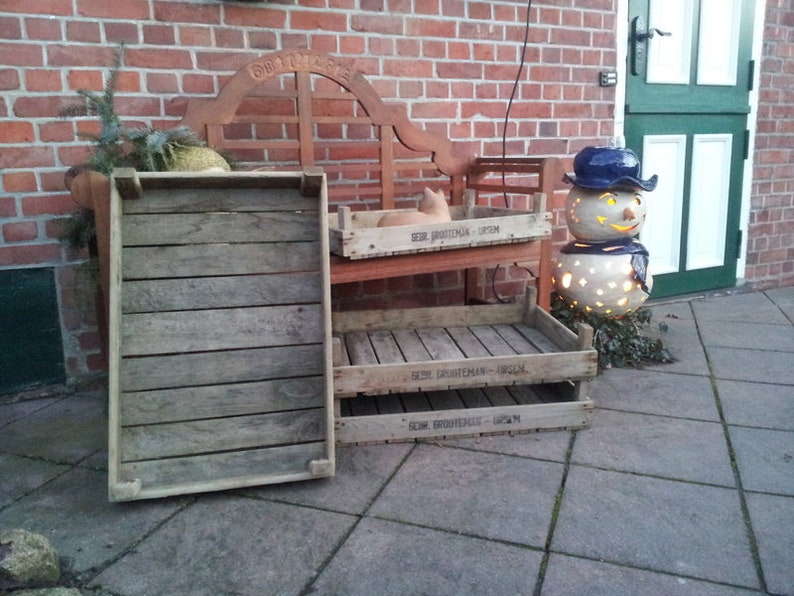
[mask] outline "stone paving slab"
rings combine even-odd
[[[593,469],[580,466],[571,466],[552,543],[552,551],[692,578],[720,582],[742,587],[759,588],[759,584],[747,537],[737,490]]]
[[[53,464],[38,460],[12,455],[0,454],[0,468],[2,472],[0,484],[0,507],[6,506],[69,470],[68,466]]]
[[[614,411],[597,410],[594,415],[592,427],[585,432],[578,433],[572,455],[572,462],[615,470],[639,473],[675,479],[734,487],[735,482],[722,426],[718,423]]]
[[[744,596],[758,593],[753,590],[735,587],[640,569],[556,554],[551,554],[543,585],[543,594],[556,595],[568,595],[585,594],[589,596],[645,595],[716,596]]]
[[[6,403],[0,401],[0,429],[9,424],[32,414],[39,410],[50,406],[64,398],[43,398],[39,399],[32,399],[21,401],[10,401]],[[1,400],[7,396],[0,396]]]
[[[794,498],[759,494],[747,494],[747,502],[758,545],[761,562],[769,592],[779,594],[794,594],[794,564],[792,564],[792,553],[794,553]]]
[[[768,298],[776,304],[787,317],[790,321],[794,322],[794,286],[769,290],[765,292]]]
[[[74,468],[0,512],[0,527],[7,528],[19,527],[42,534],[49,539],[57,551],[68,558],[70,568],[77,573],[102,565],[122,554],[185,504],[185,499],[162,499],[154,501],[143,501],[121,505],[109,503],[107,497],[107,474],[84,469]]]
[[[366,596],[393,594],[432,594],[436,596],[453,596],[493,594],[532,594],[542,558],[540,551],[522,547],[461,536],[455,534],[376,519],[364,518],[312,587],[311,593],[327,595]]]
[[[753,383],[738,381],[718,380],[716,383],[725,418],[728,424],[760,427],[782,430],[794,431],[794,385],[778,385],[763,383]]]
[[[220,594],[299,594],[323,563],[339,545],[356,521],[356,517],[309,508],[233,496],[233,494],[206,495],[181,511],[156,530],[147,540],[144,548],[137,548],[101,573],[91,584],[126,596],[147,595],[188,594],[192,596],[216,596]]]
[[[372,506],[369,515],[440,529],[542,548],[546,540],[555,499],[564,471],[564,465],[516,457],[420,444],[412,453]]]
[[[794,352],[794,327],[790,325],[733,322],[727,325],[723,322],[715,321],[706,321],[699,324],[702,342],[706,346],[715,346],[769,351]],[[791,355],[792,363],[794,363],[794,355]]]
[[[794,496],[794,433],[774,430],[739,427],[730,427],[729,432],[740,471],[744,489],[750,491],[767,492]]]
[[[688,375],[665,372],[659,370],[612,369],[605,371],[588,384],[588,394],[599,409],[608,409],[714,421],[719,421],[719,416],[716,406],[710,379],[705,376]]]
[[[765,383],[794,385],[794,356],[788,352],[763,351],[733,348],[707,347],[708,355],[713,367],[715,378]]]
[[[670,319],[665,321],[667,325],[667,331],[662,331],[656,326],[652,325],[648,328],[643,330],[643,335],[653,339],[660,339],[676,361],[669,363],[649,363],[642,365],[645,370],[657,370],[670,373],[676,373],[696,375],[707,375],[709,371],[705,354],[699,338],[697,326],[693,319]]]
[[[300,482],[245,489],[245,493],[258,497],[318,507],[335,511],[356,514],[363,514],[402,461],[414,447],[414,443],[399,443],[389,445],[347,446],[336,449],[337,463],[337,471],[335,477]]]
[[[713,297],[703,300],[694,300],[690,303],[698,321],[749,322],[771,324],[791,324],[776,304],[762,292],[748,292],[729,295]]]
[[[47,407],[36,411],[36,415],[23,417],[3,427],[0,433],[0,452],[11,453],[36,457],[55,463],[75,463],[102,449],[107,449],[107,418],[105,401],[92,394],[77,394],[57,401]]]

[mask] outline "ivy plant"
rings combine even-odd
[[[661,339],[649,337],[643,334],[651,328],[652,312],[650,308],[644,306],[623,316],[609,316],[594,312],[588,312],[570,307],[564,300],[555,295],[552,301],[551,314],[568,328],[574,331],[579,323],[586,323],[594,329],[594,346],[598,353],[598,361],[599,369],[635,367],[648,362],[666,363],[675,361],[672,355],[664,345]],[[664,332],[668,329],[666,323],[660,322],[658,326],[659,331]]]

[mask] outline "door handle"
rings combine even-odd
[[[637,75],[644,74],[646,69],[647,49],[646,44],[648,39],[652,39],[657,35],[667,37],[673,34],[656,28],[648,28],[646,21],[644,16],[636,16],[632,22],[631,37],[630,41],[632,58],[631,63],[631,71],[633,75]]]

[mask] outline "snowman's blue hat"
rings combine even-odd
[[[574,174],[567,174],[563,177],[565,181],[584,188],[593,189],[606,189],[612,187],[623,187],[640,188],[647,191],[653,191],[657,184],[658,175],[654,175],[645,181],[640,178],[640,162],[636,154],[631,149],[600,146],[590,146],[581,150],[574,158]]]

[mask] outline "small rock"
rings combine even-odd
[[[49,586],[57,582],[60,576],[60,570],[58,556],[47,538],[41,535],[20,529],[0,530],[0,590],[16,588],[42,586]]]

